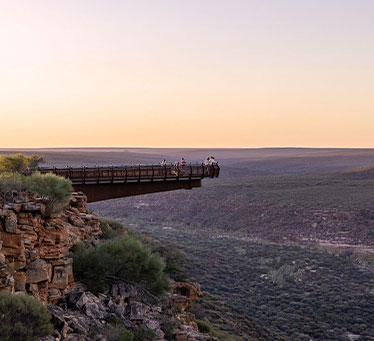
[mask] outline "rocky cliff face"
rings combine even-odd
[[[81,193],[74,193],[72,198],[67,207],[61,214],[44,217],[45,206],[40,199],[30,197],[24,194],[19,194],[15,199],[14,203],[0,205],[0,290],[6,289],[16,293],[29,293],[45,303],[56,303],[61,297],[72,289],[74,281],[72,269],[72,260],[69,256],[69,250],[73,245],[82,240],[95,240],[101,235],[100,221],[94,216],[87,213],[86,208],[86,196]]]
[[[184,310],[202,294],[198,284],[186,283],[174,283],[172,293],[162,301],[135,283],[128,282],[115,278],[108,278],[110,289],[107,294],[94,295],[79,283],[74,283],[72,259],[69,255],[69,250],[81,240],[97,241],[102,233],[99,219],[86,211],[87,199],[83,193],[74,193],[65,210],[59,214],[48,217],[44,215],[45,207],[41,199],[17,192],[13,203],[0,203],[0,291],[7,290],[16,294],[30,294],[47,305],[52,316],[52,320],[56,329],[54,335],[43,339],[48,341],[73,340],[110,340],[104,333],[112,327],[112,320],[120,321],[127,329],[134,330],[140,325],[155,332],[154,340],[207,341],[215,339],[203,334],[199,333],[193,315]]]

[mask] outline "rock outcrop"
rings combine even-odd
[[[45,206],[41,199],[23,194],[16,196],[13,203],[0,204],[0,291],[6,289],[15,293],[28,293],[45,303],[55,303],[73,288],[74,281],[72,267],[72,260],[69,256],[69,249],[81,240],[90,240],[95,241],[102,233],[99,219],[86,211],[87,197],[82,193],[73,193],[72,198],[62,213],[45,217]]]
[[[108,294],[96,296],[90,292],[82,285],[78,285],[55,305],[48,305],[48,309],[53,317],[53,323],[57,327],[53,336],[44,339],[45,341],[54,340],[107,340],[106,331],[111,328],[111,321],[121,321],[123,326],[132,331],[140,325],[154,332],[155,340],[171,339],[181,341],[214,341],[215,339],[199,332],[195,323],[193,314],[186,312],[173,302],[175,297],[190,303],[198,297],[192,288],[198,288],[198,284],[184,283],[175,283],[173,292],[168,299],[162,301],[135,283],[125,281],[111,276],[108,280],[110,288]],[[167,329],[168,335],[164,335]]]
[[[191,305],[192,302],[197,300],[198,298],[202,296],[202,293],[200,285],[201,284],[195,283],[178,282],[174,284],[171,299],[174,305],[180,309],[184,309]]]
[[[186,308],[203,294],[198,283],[174,283],[172,292],[162,300],[150,294],[147,290],[133,282],[127,282],[114,277],[108,277],[109,290],[107,294],[95,295],[87,290],[83,284],[74,283],[72,259],[69,255],[69,251],[74,245],[83,240],[94,242],[98,241],[102,233],[99,219],[86,211],[87,197],[82,193],[73,193],[72,199],[61,213],[45,217],[45,206],[42,199],[22,193],[14,193],[12,203],[0,203],[0,291],[7,290],[16,294],[30,294],[47,305],[55,328],[54,335],[43,338],[43,341],[113,340],[106,335],[107,330],[113,329],[113,321],[130,330],[135,330],[140,326],[154,332],[154,340],[201,341],[216,340],[199,332],[193,314],[186,312]]]

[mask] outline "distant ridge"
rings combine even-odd
[[[354,168],[346,171],[343,173],[349,176],[364,178],[370,178],[374,177],[374,165],[370,166],[363,166],[358,168]]]

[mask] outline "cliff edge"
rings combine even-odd
[[[77,243],[83,240],[97,240],[102,233],[99,218],[87,213],[86,206],[87,199],[83,193],[74,193],[64,212],[46,217],[44,216],[45,206],[41,200],[20,192],[15,198],[14,203],[0,204],[0,291],[5,288],[14,293],[29,293],[44,303],[55,303],[73,288],[74,280],[72,268],[72,259],[69,255],[69,249]]]
[[[104,294],[93,295],[83,284],[74,282],[73,261],[69,252],[74,245],[82,241],[98,242],[102,234],[101,223],[98,217],[88,213],[86,208],[87,198],[82,192],[75,192],[66,207],[61,213],[46,216],[43,200],[28,193],[15,193],[11,203],[0,202],[0,291],[7,290],[15,294],[29,294],[47,305],[55,329],[54,334],[40,339],[45,341],[74,340],[96,340],[107,341],[119,339],[118,330],[124,327],[128,330],[135,332],[144,330],[149,332],[144,340],[184,340],[207,341],[216,339],[199,332],[193,314],[186,311],[190,304],[202,295],[199,284],[195,283],[173,283],[172,291],[161,299],[151,294],[139,284],[114,277],[108,277],[109,290]]]

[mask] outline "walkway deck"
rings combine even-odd
[[[144,165],[81,167],[70,167],[60,168],[52,167],[38,169],[42,173],[52,173],[71,180],[75,191],[82,191],[88,196],[88,202],[92,202],[142,194],[182,189],[191,189],[195,187],[201,187],[201,180],[206,177],[213,178],[218,178],[220,170],[219,165],[213,165],[207,167],[201,164],[192,164],[183,166],[165,165],[167,166],[153,165]]]

